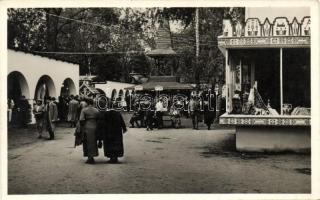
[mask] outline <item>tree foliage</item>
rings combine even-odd
[[[101,80],[113,80],[129,82],[131,72],[136,72],[148,74],[153,64],[151,59],[145,56],[145,51],[154,48],[158,23],[165,18],[179,25],[179,30],[172,34],[173,46],[180,56],[172,62],[177,66],[175,72],[189,82],[194,82],[194,74],[199,72],[201,80],[214,83],[223,78],[223,57],[217,47],[217,36],[221,34],[222,26],[222,19],[228,17],[234,21],[243,20],[243,9],[237,8],[199,8],[200,53],[198,65],[195,65],[195,33],[194,26],[195,8],[21,8],[17,9],[8,9],[8,48],[36,53],[41,52],[111,52],[107,54],[97,54],[71,55],[50,53],[45,55],[50,57],[80,64],[80,74],[88,74],[88,65],[90,65],[92,74],[98,74]]]

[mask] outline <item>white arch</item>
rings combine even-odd
[[[115,89],[113,89],[111,94],[111,98],[112,100],[116,98],[117,94],[117,90]]]
[[[124,94],[124,91],[121,89],[120,89],[118,94],[118,98],[119,97],[123,98]]]
[[[70,78],[66,78],[63,82],[63,87],[67,88],[68,90],[68,95],[77,95],[76,87],[72,79]]]
[[[9,96],[10,91],[17,88],[14,88],[15,84],[18,82],[20,89],[21,96],[22,95],[26,97],[26,99],[30,99],[30,95],[28,82],[27,81],[25,77],[21,72],[17,71],[12,71],[12,72],[8,74],[7,79],[7,91]]]
[[[56,97],[56,89],[53,81],[51,77],[47,75],[44,75],[40,77],[37,83],[35,90],[35,99],[43,99],[46,93],[50,96],[52,97]]]

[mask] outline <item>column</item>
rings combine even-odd
[[[229,54],[229,50],[227,49],[226,48],[225,58],[225,62],[226,68],[225,75],[226,91],[226,111],[227,113],[231,110],[229,110],[230,94],[229,96],[230,92],[229,80],[230,76],[230,67],[228,61]]]
[[[283,115],[283,58],[282,60],[283,56],[283,50],[284,49],[280,48],[280,105],[281,115]]]

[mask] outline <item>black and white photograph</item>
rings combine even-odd
[[[311,127],[315,122],[313,117],[319,115],[318,107],[314,107],[312,88],[319,88],[313,78],[317,62],[312,61],[318,46],[313,39],[319,37],[313,16],[313,6],[319,6],[316,2],[306,1],[306,5],[290,3],[279,6],[275,3],[252,6],[246,4],[201,6],[194,4],[163,5],[158,1],[150,6],[133,6],[132,1],[129,5],[110,6],[106,3],[67,6],[56,4],[56,6],[19,5],[7,4],[4,15],[6,45],[2,52],[6,52],[2,83],[6,85],[6,90],[2,92],[1,118],[5,123],[1,138],[5,138],[5,152],[1,153],[6,174],[1,175],[7,186],[1,188],[4,197],[27,195],[98,194],[298,194],[290,198],[315,199],[313,183],[320,178],[314,176],[314,155],[319,156],[318,147],[315,151],[313,140],[320,140]]]

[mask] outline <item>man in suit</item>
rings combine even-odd
[[[42,138],[43,124],[44,118],[43,120],[44,116],[44,113],[45,109],[41,99],[37,99],[36,102],[36,103],[33,108],[33,112],[36,122],[36,124],[39,136],[38,137],[39,139]]]
[[[54,97],[48,97],[47,101],[46,110],[46,115],[47,127],[47,131],[48,131],[50,136],[49,140],[54,140],[55,123],[57,122],[58,116],[58,111],[56,103],[54,103],[55,99]]]

